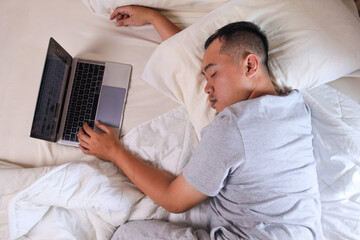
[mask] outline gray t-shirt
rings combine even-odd
[[[183,171],[183,175],[188,183],[201,192],[211,197],[210,202],[210,221],[212,230],[219,228],[224,232],[233,233],[242,238],[249,239],[322,239],[322,232],[320,220],[321,213],[317,180],[315,161],[313,154],[310,111],[297,90],[293,90],[286,96],[273,96],[269,95],[237,103],[228,107],[218,114],[212,123],[202,130],[202,139],[196,151]]]

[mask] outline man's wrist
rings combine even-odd
[[[124,153],[123,150],[124,152],[124,150],[121,145],[117,145],[110,151],[109,158],[108,160],[113,163],[117,165],[118,166],[119,166],[119,162],[118,162],[121,157]]]
[[[148,24],[150,24],[155,25],[157,20],[163,17],[163,15],[157,11],[152,9],[149,9],[148,20]]]

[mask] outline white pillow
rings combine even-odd
[[[240,21],[251,21],[258,25],[267,35],[269,42],[269,66],[278,86],[301,89],[312,87],[331,81],[350,73],[360,68],[360,21],[346,7],[341,0],[304,0],[300,1],[288,0],[233,0],[206,15],[194,24],[161,44],[155,51],[148,62],[142,77],[146,81],[170,97],[186,106],[198,137],[200,137],[200,130],[214,118],[214,111],[210,108],[206,95],[203,90],[205,83],[201,74],[201,66],[204,49],[203,45],[207,38],[219,28],[231,22]]]

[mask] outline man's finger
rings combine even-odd
[[[81,146],[87,149],[89,149],[90,145],[89,143],[83,140],[79,137],[78,139],[79,141],[79,146]]]
[[[114,20],[117,16],[119,13],[120,7],[118,8],[116,8],[113,12],[110,17],[110,20]]]
[[[80,150],[84,153],[89,155],[90,154],[91,154],[89,149],[86,148],[80,145],[79,146]]]
[[[86,134],[83,129],[82,127],[79,128],[78,137],[79,141],[81,140],[85,142],[88,142],[89,140],[89,136],[87,135]]]
[[[124,15],[120,14],[119,13],[116,17],[116,21],[121,20],[122,20]]]
[[[90,137],[95,134],[97,133],[85,122],[83,126],[83,128],[86,134],[90,136]]]
[[[115,22],[115,26],[119,27],[120,26],[128,26],[132,25],[132,19],[130,18],[126,17],[120,20],[118,20]]]
[[[129,13],[129,12],[126,6],[122,7],[120,7],[116,8],[112,14],[111,13],[110,20],[114,20],[118,14],[124,14],[128,15]]]
[[[107,126],[103,124],[98,121],[95,121],[95,125],[101,130],[107,134],[110,134],[111,133],[111,129],[107,127]]]
[[[118,14],[116,17],[116,19],[117,21],[122,20],[128,18],[129,18],[129,16],[124,14]]]

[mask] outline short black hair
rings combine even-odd
[[[268,63],[268,51],[269,49],[267,37],[257,25],[251,22],[244,21],[237,22],[231,23],[219,29],[206,40],[204,48],[207,49],[209,46],[215,39],[224,40],[220,51],[224,52],[235,59],[239,60],[239,54],[243,55],[244,58],[248,53],[254,53],[258,56],[260,60],[266,67],[269,72]]]

